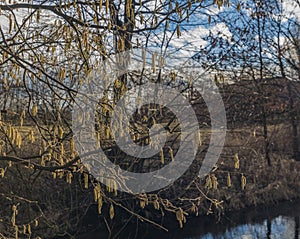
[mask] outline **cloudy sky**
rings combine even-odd
[[[236,0],[231,0],[231,7],[224,7],[220,10],[215,6],[210,8],[209,12],[213,14],[211,24],[203,24],[203,22],[208,21],[206,17],[202,18],[198,16],[198,21],[196,21],[193,27],[189,27],[182,35],[180,38],[174,38],[171,42],[171,47],[174,51],[170,50],[172,53],[176,52],[176,58],[181,59],[180,62],[185,58],[189,58],[196,54],[201,48],[205,47],[208,42],[203,39],[207,36],[210,31],[212,35],[217,35],[218,32],[222,32],[222,35],[230,38],[232,35],[232,33],[227,25],[225,21],[222,22],[219,17],[223,14],[227,15],[227,19],[238,19],[240,14],[250,14],[251,11],[242,8],[241,12],[237,12],[236,9],[238,1]],[[290,0],[283,0],[282,6],[283,10],[282,15],[286,16],[282,21],[286,21],[290,18],[296,18],[299,22],[300,14],[300,10],[299,5],[294,3]],[[246,0],[238,2],[248,2]],[[216,20],[216,24],[214,20]]]
[[[165,32],[159,29],[151,34],[151,39],[147,46],[154,51],[166,51],[166,58],[172,58],[172,64],[179,64],[195,55],[199,50],[208,44],[204,38],[210,33],[215,36],[218,32],[222,32],[223,35],[229,38],[233,35],[226,23],[226,21],[222,21],[220,17],[223,13],[227,14],[227,22],[230,15],[234,18],[238,18],[240,14],[248,13],[252,10],[242,8],[240,13],[236,10],[238,2],[240,2],[243,7],[243,4],[248,2],[245,0],[230,0],[231,7],[223,7],[219,10],[217,6],[212,6],[206,9],[199,9],[192,15],[189,22],[184,22],[181,26],[182,37],[178,38],[175,36],[172,37],[172,32]],[[283,8],[283,15],[290,17],[294,17],[299,19],[300,13],[300,9],[298,5],[293,3],[291,0],[283,0],[282,6]],[[172,39],[167,48],[156,49],[165,33],[166,37]],[[9,23],[7,17],[0,15],[0,23],[2,30],[7,31]],[[19,22],[21,22],[24,16],[28,14],[28,10],[22,9],[15,12],[16,15]],[[146,39],[143,39],[143,36],[137,36],[141,42],[146,42]],[[212,16],[210,25],[208,22],[208,15]],[[151,9],[151,2],[147,6]],[[49,18],[47,23],[51,22],[51,18]],[[0,3],[0,7],[2,5],[8,3]],[[175,27],[175,25],[169,27]]]

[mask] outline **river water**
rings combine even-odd
[[[239,238],[244,239],[264,239],[262,238],[269,239],[300,239],[299,228],[299,217],[280,216],[281,215],[277,217],[272,219],[266,219],[260,223],[253,223],[243,224],[229,228],[226,228],[225,232],[220,233],[214,232],[207,233],[204,235],[199,236],[187,237],[185,238],[210,239],[235,239]]]
[[[190,219],[183,229],[178,228],[176,221],[168,226],[169,232],[167,233],[157,230],[152,227],[146,227],[140,224],[130,225],[123,230],[109,236],[103,232],[94,232],[79,238],[92,239],[118,238],[121,239],[202,239],[300,239],[300,201],[296,202],[292,202],[282,203],[275,206],[251,208],[238,212],[225,213],[217,223],[214,217],[204,216]]]

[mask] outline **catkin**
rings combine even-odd
[[[28,138],[31,143],[35,142],[35,138],[33,130],[30,130],[28,137]]]
[[[173,149],[170,147],[169,146],[169,151],[172,162],[174,161]]]
[[[110,184],[110,180],[108,177],[106,180],[106,190],[109,192],[111,192]]]
[[[24,126],[23,125],[23,117],[21,116],[19,120],[20,127]]]
[[[112,25],[111,22],[112,21],[108,21],[107,25],[107,29],[110,30],[111,30]]]
[[[18,206],[14,205],[12,207],[12,213],[13,211],[11,219],[12,226],[15,226],[16,220],[17,211],[17,207]]]
[[[98,214],[101,214],[103,203],[101,195],[98,199]]]
[[[105,133],[106,139],[110,139],[110,128],[111,127],[107,126],[105,128]]]
[[[202,146],[202,138],[200,130],[198,132],[198,136],[199,146]]]
[[[72,154],[75,150],[75,143],[73,137],[70,141],[70,150]]]
[[[211,22],[211,16],[209,16],[208,19],[208,24],[212,23]]]
[[[99,148],[101,145],[101,136],[100,132],[98,132],[96,133],[97,139],[97,147]]]
[[[163,150],[161,147],[160,151],[160,155],[161,163],[164,164],[165,163]]]
[[[144,17],[141,13],[140,15],[140,24],[143,24],[144,20]]]
[[[10,124],[8,127],[8,138],[12,140],[14,134],[14,130],[12,126]]]
[[[108,14],[109,6],[109,0],[106,0],[106,14]]]
[[[160,206],[158,200],[156,199],[153,203],[154,208],[157,210],[159,210]]]
[[[244,190],[246,185],[246,178],[242,173],[241,180],[241,186],[242,190]]]
[[[13,144],[17,144],[17,142],[18,130],[14,128],[13,129],[13,133],[12,142]]]
[[[61,166],[64,165],[64,161],[62,155],[59,155],[58,158],[59,161]]]
[[[231,187],[232,186],[230,173],[228,171],[227,178],[227,187]]]
[[[5,144],[6,143],[2,140],[0,140],[0,153],[1,153],[3,148]]]
[[[100,192],[100,186],[98,183],[94,188],[94,200],[96,203],[101,195]]]
[[[140,201],[140,206],[143,210],[145,207],[145,201],[146,200],[142,199]]]
[[[181,220],[180,219],[179,224],[180,228],[183,228],[183,221]]]
[[[179,4],[180,3],[176,2],[175,11],[178,12],[179,10]]]
[[[211,177],[212,184],[212,188],[216,190],[218,186],[218,182],[216,177],[217,176],[213,175]]]
[[[180,26],[178,24],[176,29],[177,35],[178,39],[181,35]]]
[[[9,33],[13,32],[12,31],[12,22],[13,24],[11,13],[9,16]]]
[[[235,169],[239,169],[239,157],[237,152],[234,156],[234,167]]]
[[[0,168],[0,174],[1,178],[4,178],[5,174],[5,169],[4,168]]]
[[[111,219],[113,219],[115,214],[114,213],[114,208],[112,203],[110,206],[109,212],[110,218]]]
[[[97,16],[98,15],[94,14],[93,20],[95,24],[98,24],[98,21]]]
[[[117,187],[118,189],[117,184],[116,180],[113,180],[113,186],[114,196],[117,196]]]
[[[237,5],[237,11],[240,12],[241,8],[241,4],[239,2]]]
[[[183,212],[182,208],[179,208],[176,212],[176,219],[178,220],[180,228],[184,227],[183,226],[183,222],[186,220]]]
[[[41,158],[41,166],[45,166],[45,157],[43,155]]]
[[[15,239],[18,239],[20,237],[18,235],[19,231],[18,227],[19,226],[15,225]]]
[[[64,155],[65,153],[65,151],[63,143],[61,145],[61,155]]]
[[[71,172],[68,172],[66,179],[67,179],[67,183],[70,184],[72,183],[72,178],[73,176]]]
[[[38,107],[35,103],[32,108],[32,115],[34,118],[37,114],[38,110]]]
[[[22,142],[22,138],[20,133],[18,131],[17,133],[16,140],[16,144],[19,149],[21,148]]]
[[[213,188],[212,187],[212,182],[211,177],[209,174],[208,177],[206,179],[205,187],[209,189]]]
[[[36,18],[38,24],[40,20],[40,10],[37,10],[37,15]]]
[[[88,189],[88,183],[89,179],[88,178],[88,174],[86,173],[84,173],[84,188],[87,189]]]
[[[59,126],[58,127],[58,136],[61,140],[62,139],[64,132],[63,127]]]

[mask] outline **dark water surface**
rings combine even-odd
[[[168,234],[152,227],[146,227],[141,224],[129,225],[122,230],[116,230],[116,233],[112,233],[110,237],[106,232],[95,232],[84,235],[79,239],[103,239],[108,238],[131,239],[217,239],[300,239],[300,201],[295,202],[286,202],[274,206],[250,208],[239,212],[226,213],[218,223],[214,217],[205,216],[189,219],[188,222],[183,229],[178,228],[177,222],[175,220],[171,225],[168,226],[169,230]]]

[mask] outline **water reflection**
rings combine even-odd
[[[218,223],[213,219],[208,219],[205,216],[191,221],[192,222],[186,224],[184,228],[179,230],[177,229],[170,230],[169,233],[163,234],[150,233],[144,237],[138,237],[144,239],[153,238],[176,239],[300,239],[300,223],[299,219],[300,215],[300,201],[291,203],[291,202],[282,203],[276,206],[251,208],[235,213],[226,213],[221,217],[221,221]]]
[[[198,237],[186,238],[187,239],[229,239],[235,239],[239,238],[244,239],[300,239],[299,234],[299,217],[279,216],[271,220],[269,219],[264,220],[261,224],[245,224],[234,227],[227,229],[224,233],[218,234],[208,233],[202,236]]]
[[[283,203],[279,205],[270,207],[265,207],[249,208],[246,210],[234,213],[226,213],[221,217],[221,221],[217,223],[215,218],[211,218],[206,216],[190,219],[183,229],[179,229],[177,221],[171,221],[165,226],[170,230],[167,233],[144,224],[136,224],[136,223],[118,228],[114,228],[110,236],[104,231],[92,232],[77,238],[82,239],[97,239],[101,238],[120,239],[202,239],[300,239],[300,201],[292,203]]]

